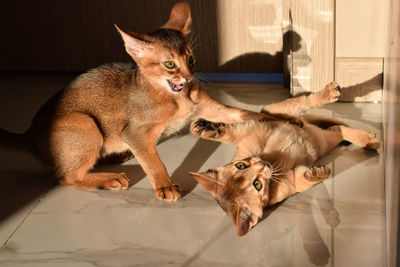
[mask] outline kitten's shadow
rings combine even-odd
[[[94,172],[110,172],[121,173],[125,173],[130,180],[129,183],[129,187],[133,186],[139,182],[144,178],[146,177],[146,175],[142,168],[139,164],[134,165],[130,165],[128,161],[127,164],[122,165],[117,163],[113,164],[104,164],[97,166],[96,167],[93,171]]]
[[[334,228],[339,220],[337,216],[331,216],[338,213],[331,213],[330,210],[334,209],[331,201],[325,199],[330,196],[325,194],[327,194],[327,190],[317,190],[322,191],[324,196],[320,196],[316,197],[314,192],[312,197],[308,196],[299,195],[295,197],[297,199],[291,199],[288,201],[284,201],[273,206],[268,207],[264,210],[263,217],[260,219],[259,224],[264,220],[265,220],[275,211],[280,208],[286,208],[295,212],[287,212],[292,218],[288,220],[275,222],[274,224],[289,229],[296,225],[303,242],[303,246],[310,262],[318,266],[323,266],[328,264],[331,254],[321,235],[318,230],[313,214],[312,201],[317,200],[322,214],[324,218],[333,217],[335,218],[328,222],[336,222]],[[274,217],[276,221],[278,219]]]
[[[273,212],[279,209],[289,209],[297,212],[288,212],[293,219],[282,223],[297,225],[298,229],[303,241],[304,248],[311,262],[319,266],[322,266],[328,263],[331,256],[329,249],[322,238],[312,213],[316,212],[313,203],[317,203],[320,212],[326,224],[332,229],[336,228],[340,223],[340,219],[339,214],[334,207],[334,204],[328,191],[327,184],[321,183],[314,186],[303,193],[299,193],[271,207],[267,207],[264,211],[263,216],[257,225],[262,225],[262,221],[267,220]],[[364,164],[373,165],[379,164],[379,157],[376,152],[366,150],[362,148],[355,148],[339,147],[318,160],[316,164],[320,164],[327,165],[334,162],[339,157],[343,157],[347,158],[353,162],[358,163],[364,162]],[[335,176],[346,169],[335,169]],[[335,177],[331,177],[330,179],[335,179]]]
[[[191,150],[186,156],[181,164],[173,173],[171,177],[180,187],[182,191],[182,197],[186,196],[189,193],[196,187],[197,183],[189,174],[189,171],[199,171],[199,170],[209,158],[217,149],[221,143],[217,142],[210,141],[199,138]]]
[[[178,184],[182,192],[182,197],[186,196],[189,193],[196,187],[197,183],[189,174],[189,171],[198,171],[215,151],[217,150],[221,143],[202,139],[198,139],[179,167],[178,166],[171,176],[172,180]],[[129,187],[133,186],[147,176],[139,164],[131,165],[129,161],[122,165],[118,163],[112,164],[102,164],[95,167],[94,172],[115,172],[120,173],[122,172],[126,174],[130,180]],[[166,139],[159,142],[163,143]],[[180,135],[188,134],[186,132]]]

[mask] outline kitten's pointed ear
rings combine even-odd
[[[124,42],[125,48],[127,53],[132,56],[135,60],[139,59],[145,56],[148,51],[154,47],[152,44],[144,40],[143,36],[139,34],[120,29],[115,23],[114,25],[119,32]]]
[[[216,175],[214,170],[209,170],[209,171],[201,173],[189,172],[193,178],[201,184],[215,199],[217,188],[220,184],[218,183]]]
[[[189,34],[190,30],[191,20],[191,12],[189,4],[185,1],[182,1],[177,3],[173,6],[168,22],[161,28],[167,28],[177,30],[181,32],[185,37]]]
[[[246,208],[238,206],[240,207],[237,210],[235,221],[236,226],[238,235],[242,236],[249,232],[252,227],[257,224],[258,221],[258,217],[253,213]]]

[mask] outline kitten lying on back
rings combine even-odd
[[[194,57],[187,38],[191,21],[191,14],[189,6],[186,2],[179,2],[173,7],[168,22],[160,29],[147,34],[140,34],[121,30],[117,27],[123,39],[126,51],[137,62],[137,67],[119,64],[111,64],[94,69],[80,76],[65,89],[49,100],[34,117],[32,125],[26,133],[18,135],[0,129],[0,145],[30,149],[51,168],[61,184],[82,188],[126,189],[130,180],[122,173],[99,173],[89,171],[99,159],[108,159],[125,161],[135,156],[151,181],[157,197],[161,199],[176,200],[181,195],[176,184],[171,180],[156,150],[156,144],[161,136],[166,136],[180,129],[192,119],[201,117],[215,121],[234,122],[265,118],[273,120],[290,119],[286,116],[272,116],[225,106],[214,100],[193,81]]]
[[[344,140],[372,150],[378,150],[380,142],[373,133],[348,127],[343,123],[332,119],[301,114],[311,107],[319,105],[314,103],[322,103],[324,96],[339,94],[339,88],[336,83],[331,83],[322,91],[318,93],[291,99],[265,107],[262,112],[287,112],[291,115],[299,114],[304,123],[302,128],[292,124],[262,120],[231,124],[215,123],[201,119],[191,124],[191,132],[201,138],[220,141],[226,143],[237,145],[237,150],[231,163],[202,173],[190,173],[193,177],[207,189],[225,211],[231,216],[237,227],[238,235],[244,235],[255,225],[262,216],[265,207],[279,202],[298,192],[302,192],[329,176],[330,170],[324,166],[315,166],[313,162],[330,151]]]

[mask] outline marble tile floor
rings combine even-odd
[[[181,187],[184,192],[183,198],[176,202],[166,202],[156,199],[149,181],[135,159],[120,165],[107,165],[99,168],[126,173],[134,182],[133,186],[124,191],[82,190],[57,185],[39,162],[25,152],[0,149],[0,266],[50,267],[55,266],[107,267],[112,266],[338,266],[385,266],[386,245],[385,236],[384,182],[382,149],[378,154],[365,151],[354,146],[339,147],[319,161],[332,169],[331,177],[307,191],[296,195],[273,208],[266,210],[263,220],[244,237],[238,237],[232,221],[205,190],[188,175],[188,171],[201,171],[229,162],[235,147],[198,139],[184,132],[159,144],[158,151],[172,177]],[[0,127],[20,133],[27,128],[34,114],[45,100],[68,83],[72,78],[70,74],[0,74]],[[285,99],[289,93],[279,85],[259,84],[207,84],[210,93],[223,103],[258,111],[263,105]],[[381,105],[372,103],[334,103],[312,112],[341,119],[353,127],[373,131],[382,137],[382,122]]]

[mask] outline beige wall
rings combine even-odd
[[[385,27],[386,15],[386,0],[283,0],[283,25],[288,24],[300,40],[298,48],[293,41],[287,58],[283,52],[283,57],[289,67],[290,80],[291,93],[294,95],[305,92],[312,92],[319,91],[328,82],[335,80],[343,87],[341,101],[381,101],[382,97],[383,63],[386,33]]]
[[[218,29],[218,66],[222,71],[239,72],[245,70],[245,72],[282,72],[282,40],[283,36],[282,25],[282,2],[274,0],[218,0],[216,14]]]
[[[101,0],[35,0],[37,1],[23,0],[19,1],[3,1],[0,10],[0,31],[2,38],[0,45],[2,56],[0,63],[0,70],[71,71],[82,71],[109,62],[131,60],[126,54],[119,36],[114,27],[114,23],[124,26],[132,31],[145,32],[157,29],[167,21],[171,9],[176,0],[121,0],[117,1]],[[282,72],[282,35],[281,20],[282,14],[281,1],[265,0],[189,0],[191,6],[193,19],[192,33],[197,60],[197,71],[254,72]]]
[[[400,159],[400,31],[400,4],[398,0],[390,0],[388,7],[388,28],[387,51],[385,59],[384,107],[384,124],[385,134],[384,138],[385,164],[386,204],[387,236],[388,266],[399,266],[399,259],[397,254],[399,238],[399,231],[398,227],[399,221],[399,211],[400,165],[399,167]]]

